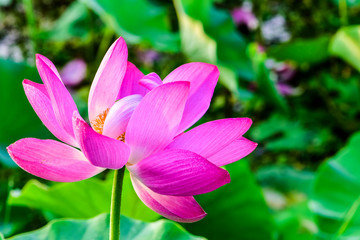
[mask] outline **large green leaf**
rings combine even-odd
[[[293,61],[299,64],[307,63],[312,64],[320,62],[326,60],[328,56],[328,52],[329,38],[328,36],[321,36],[316,38],[310,39],[299,39],[292,42],[286,43],[279,45],[275,45],[269,48],[267,51],[268,56],[276,59],[280,61],[289,60]]]
[[[96,179],[90,179],[73,183],[62,183],[56,184],[50,187],[35,180],[30,180],[24,187],[19,195],[18,190],[12,191],[11,195],[8,202],[12,205],[20,205],[52,212],[53,213],[62,217],[79,218],[89,218],[105,212],[109,212],[109,208],[111,191],[111,185]]]
[[[240,90],[237,78],[241,77],[249,80],[253,78],[251,63],[246,53],[246,42],[238,33],[229,13],[222,10],[215,9],[212,4],[212,0],[189,1],[191,0],[174,0],[179,22],[182,50],[191,61],[200,61],[218,65],[220,70],[220,81],[232,92],[239,97]]]
[[[9,6],[12,2],[12,0],[0,0],[0,6],[3,7]]]
[[[6,237],[11,236],[22,231],[27,226],[32,223],[32,222],[35,217],[41,225],[41,221],[38,220],[40,216],[38,212],[28,208],[17,206],[12,206],[6,203],[10,192],[13,187],[16,178],[14,175],[10,175],[8,169],[0,169],[0,232]]]
[[[25,78],[28,79],[35,80],[39,78],[34,68],[29,66],[24,63],[17,63],[7,60],[0,59],[0,74],[1,78],[0,83],[0,117],[1,121],[0,128],[0,146],[2,149],[0,154],[0,158],[8,162],[9,158],[1,156],[6,154],[5,147],[17,140],[26,137],[49,137],[50,135],[42,123],[33,110],[26,97],[22,86],[22,82]]]
[[[0,59],[0,74],[1,78],[0,85],[0,116],[1,120],[0,129],[0,143],[8,144],[24,136],[29,136],[29,133],[36,131],[39,127],[41,123],[32,109],[24,93],[22,82],[25,78],[30,79],[35,79],[37,78],[35,69],[23,63],[16,63],[9,60],[4,60]]]
[[[23,211],[21,211],[21,216],[19,213],[18,209],[11,208],[11,207],[7,205],[6,200],[8,196],[9,190],[10,192],[11,182],[13,180],[5,180],[1,179],[0,182],[0,233],[4,234],[5,236],[9,236],[13,234],[24,226],[28,221],[29,220],[23,217],[28,214]]]
[[[11,159],[7,151],[6,150],[7,144],[0,144],[0,162],[5,166],[9,168],[16,168],[17,166],[15,162]]]
[[[360,43],[359,45],[360,39],[360,25],[355,26],[343,27],[334,35],[330,43],[329,51],[333,55],[337,56],[341,58],[347,62],[359,71],[360,71]]]
[[[123,183],[122,196],[122,200],[121,213],[126,216],[137,219],[145,221],[152,221],[157,219],[161,216],[160,215],[150,209],[146,206],[144,204],[139,198],[133,188],[128,171],[125,171],[125,174]]]
[[[4,210],[0,212],[0,233],[2,233],[5,237],[14,235],[15,233],[22,232],[28,225],[32,224],[33,219],[37,219],[41,217],[38,212],[32,210],[27,208],[21,207],[13,207],[7,206]]]
[[[203,24],[200,20],[194,19],[188,16],[184,11],[182,7],[180,2],[176,2],[178,7],[177,6],[177,11],[179,16],[179,20],[180,24],[182,48],[183,52],[193,61],[203,61],[211,63],[217,63],[217,56],[216,52],[217,44],[215,40],[208,36],[205,32]]]
[[[288,116],[277,114],[273,114],[270,118],[262,122],[255,126],[251,130],[251,135],[253,139],[264,144],[267,150],[273,151],[296,150],[304,151],[311,146],[314,147],[321,143],[321,141],[317,142],[314,140],[318,133],[312,131],[304,127],[299,120],[293,120],[288,118]]]
[[[138,43],[150,45],[158,50],[175,52],[179,50],[179,35],[170,31],[170,23],[167,14],[166,8],[154,4],[149,1],[143,0],[122,1],[112,0],[80,0],[83,2],[98,14],[107,25],[109,27],[116,31],[116,33],[125,38],[129,43],[138,44]]]
[[[31,232],[18,235],[9,239],[14,240],[69,240],[73,239],[80,240],[104,240],[109,239],[109,224],[110,216],[107,214],[103,214],[88,220],[73,220],[69,219],[63,220],[54,220],[44,227],[38,230]],[[204,240],[204,238],[195,236],[188,233],[180,226],[175,223],[166,220],[162,220],[151,223],[147,223],[139,221],[123,216],[121,216],[120,229],[121,234],[120,239],[129,240],[144,240],[142,239],[151,240],[171,239],[184,240]]]
[[[196,223],[184,225],[184,227],[194,234],[204,236],[210,239],[240,239],[244,240],[248,239],[255,240],[272,239],[272,235],[274,230],[273,222],[268,208],[266,205],[260,189],[256,184],[253,176],[246,162],[240,161],[227,166],[226,168],[229,172],[232,179],[231,183],[220,188],[210,193],[202,195],[196,196],[196,198],[208,214],[204,219]]]
[[[50,187],[41,183],[36,180],[32,180],[27,183],[20,193],[13,191],[9,199],[9,204],[25,206],[51,212],[61,217],[78,218],[89,218],[105,212],[109,212],[110,208],[111,192],[112,184],[111,179],[104,181],[94,178],[86,180],[72,183],[62,183],[56,184]],[[151,210],[143,204],[136,194],[132,187],[128,172],[124,177],[122,214],[134,218],[147,221],[151,221],[156,219],[160,216]]]
[[[286,165],[272,165],[270,166],[265,166],[259,169],[256,173],[256,177],[259,183],[264,187],[270,187],[278,190],[285,193],[292,192],[299,192],[307,194],[311,191],[314,178],[314,172],[305,170],[298,170]]]
[[[51,31],[47,32],[44,37],[54,41],[65,41],[74,38],[79,38],[83,40],[89,37],[91,30],[91,18],[90,13],[87,8],[84,4],[77,1],[72,3],[56,21]]]
[[[306,170],[298,170],[286,165],[274,165],[263,167],[257,171],[256,175],[259,183],[262,185],[264,194],[269,207],[272,208],[272,213],[276,224],[278,239],[289,240],[310,240],[316,232],[317,228],[308,205],[308,195],[311,190],[314,179],[314,173]]]
[[[360,166],[360,132],[356,132],[351,138],[348,144],[333,157],[322,165],[316,176],[312,197],[311,207],[317,218],[318,226],[320,231],[319,235],[321,239],[358,239],[360,232],[360,176],[359,172]]]
[[[288,240],[309,240],[314,239],[314,234],[318,229],[313,221],[313,217],[308,205],[308,201],[306,199],[302,201],[291,205],[284,209],[275,212],[274,215],[275,222],[277,226],[279,238],[277,239]]]

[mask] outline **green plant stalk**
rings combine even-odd
[[[14,178],[12,175],[8,181],[8,192],[7,201],[5,202],[4,217],[4,224],[6,224],[10,222],[11,210],[11,205],[6,202],[8,201],[10,194],[11,191],[14,187]]]
[[[354,216],[358,209],[360,205],[360,196],[359,196],[352,205],[346,214],[344,220],[343,224],[340,227],[336,235],[335,239],[337,239],[344,233]]]
[[[105,27],[105,28],[101,42],[96,55],[96,62],[100,62],[102,59],[107,50],[109,45],[111,45],[111,42],[114,35],[114,31],[111,29],[107,27]]]
[[[109,239],[112,240],[119,240],[120,238],[120,223],[121,201],[121,194],[122,190],[123,182],[125,167],[122,168],[114,171],[114,175],[112,191],[111,205],[110,214],[110,228]]]
[[[31,46],[33,53],[30,53],[33,55],[36,51],[37,45],[36,47],[37,30],[35,16],[32,0],[23,0],[23,3],[27,21],[27,25],[28,31],[31,41]]]
[[[348,25],[348,19],[347,4],[347,0],[339,0],[339,12],[342,25],[344,26]]]

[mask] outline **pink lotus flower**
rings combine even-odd
[[[247,118],[238,118],[218,120],[206,123],[184,133],[186,129],[193,125],[207,111],[219,74],[217,67],[206,63],[191,63],[183,65],[171,72],[163,81],[154,73],[144,76],[134,65],[127,61],[127,48],[123,39],[119,38],[109,49],[102,62],[91,86],[88,103],[90,126],[82,119],[72,98],[64,86],[54,65],[42,55],[36,55],[36,64],[44,84],[38,84],[25,79],[23,85],[29,101],[44,124],[54,135],[64,143],[52,140],[44,140],[29,138],[21,139],[8,147],[8,151],[13,160],[27,172],[42,178],[54,181],[77,181],[94,176],[106,168],[119,169],[126,165],[130,173],[134,188],[138,195],[147,206],[167,218],[181,222],[192,222],[202,219],[206,214],[193,196],[211,191],[229,182],[230,178],[228,172],[220,167],[244,157],[255,149],[256,144],[242,137],[251,125],[251,120]]]

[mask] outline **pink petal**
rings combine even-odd
[[[27,97],[34,110],[37,114],[43,123],[55,137],[69,144],[74,146],[78,146],[78,145],[74,137],[66,132],[64,128],[59,124],[55,116],[49,97],[45,88],[43,84],[39,84],[28,80],[24,80],[23,83],[24,90]]]
[[[140,78],[139,84],[143,86],[149,90],[151,90],[156,87],[163,84],[161,79],[156,73],[152,72],[152,73],[145,75],[141,80]]]
[[[103,171],[104,169],[96,167],[89,163],[85,157],[80,151],[65,144],[52,140],[43,140],[31,138],[26,138],[18,141],[11,145],[7,149],[9,154],[16,163],[24,170],[34,175],[48,180],[62,182],[71,182],[83,180],[91,177]]]
[[[126,135],[126,141],[131,149],[131,155],[129,161],[133,164],[155,152],[163,149],[174,137],[177,131],[183,112],[189,89],[189,82],[177,82],[162,85],[149,92],[143,99],[135,110],[128,124]]]
[[[62,79],[64,84],[68,86],[74,86],[80,84],[82,80],[84,80],[86,73],[86,69],[87,67],[85,62],[81,59],[74,59],[66,64],[61,71],[61,73]]]
[[[228,119],[224,119],[208,122],[192,129],[189,131],[176,137],[167,147],[167,149],[183,149],[191,151],[196,153],[202,156],[207,159],[210,156],[221,150],[236,139],[239,139],[250,127],[252,123],[251,119],[247,118],[230,118]]]
[[[125,133],[128,123],[132,114],[142,99],[142,95],[131,95],[121,99],[114,104],[109,111],[105,120],[103,130],[103,135],[116,139],[120,136]]]
[[[128,167],[129,171],[143,183],[154,192],[165,195],[184,196],[191,196],[206,193],[214,190],[230,182],[230,177],[227,171],[215,165],[199,155],[190,151],[179,149],[172,149],[159,152],[148,157],[136,164]]]
[[[42,58],[41,59],[50,69],[57,77],[59,79],[61,79],[60,75],[55,66],[48,58],[39,54],[36,54],[36,60],[37,62],[38,58]]]
[[[144,204],[156,212],[169,219],[179,222],[189,223],[198,221],[207,216],[205,212],[192,196],[183,197],[162,195],[156,193],[152,191],[143,184],[137,179],[135,177],[131,176],[132,183],[135,190],[140,199],[144,202]]]
[[[223,166],[229,164],[238,160],[246,156],[252,152],[257,146],[258,144],[247,139],[242,137],[243,138],[238,139],[221,149],[219,151],[212,155],[207,158],[208,160],[218,166]]]
[[[114,169],[118,169],[123,167],[127,162],[130,151],[127,145],[120,141],[100,134],[96,132],[75,112],[73,120],[75,134],[78,141],[80,145],[82,151],[86,157],[93,165],[106,168]]]
[[[147,93],[147,92],[146,88],[145,88],[139,84],[139,81],[144,75],[135,65],[128,61],[127,66],[126,73],[119,92],[118,95],[117,99],[120,99],[126,96],[134,94],[139,94],[143,96]]]
[[[54,114],[58,122],[62,127],[69,135],[74,136],[71,120],[74,111],[78,112],[77,108],[70,94],[59,77],[56,69],[52,63],[45,57],[41,55],[37,54],[36,57],[36,63],[38,70],[47,92],[53,108]]]
[[[179,127],[178,133],[182,132],[191,126],[196,122],[202,117],[209,107],[210,103],[219,75],[219,71],[217,67],[213,65],[205,63],[196,62],[192,63],[185,64],[177,68],[168,75],[163,81],[163,83],[178,81],[187,81],[191,82],[190,87],[189,97],[185,107],[184,114]]]
[[[124,77],[126,71],[128,52],[126,44],[123,38],[120,38],[115,41],[108,50],[102,61],[96,74],[90,89],[88,102],[89,110],[89,117],[91,123],[97,116],[102,113],[113,105],[117,98],[118,93]]]

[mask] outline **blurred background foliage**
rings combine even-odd
[[[155,239],[297,239],[359,239],[360,229],[360,94],[360,0],[324,0],[320,1],[302,0],[246,0],[131,0],[127,1],[107,0],[45,0],[0,0],[0,232],[6,237],[40,228],[48,223],[46,227],[31,233],[18,235],[13,239],[46,239],[63,229],[61,239],[90,239],[105,239],[99,232],[109,227],[103,221],[108,218],[111,182],[110,172],[85,181],[74,183],[55,183],[36,178],[16,167],[6,152],[6,146],[23,137],[52,138],[32,109],[25,96],[21,83],[23,79],[41,81],[34,66],[34,53],[40,53],[52,60],[61,71],[65,83],[75,99],[82,116],[87,114],[87,95],[93,77],[102,58],[110,44],[119,36],[125,37],[129,48],[129,59],[145,73],[156,72],[163,78],[176,67],[189,61],[198,61],[216,64],[221,72],[210,109],[199,123],[227,117],[252,117],[254,124],[246,136],[260,144],[248,158],[227,166],[232,178],[231,183],[211,193],[196,197],[209,215],[198,223],[180,225],[161,220],[138,199],[126,175],[125,180],[122,235],[131,239],[141,239],[151,235]]]

